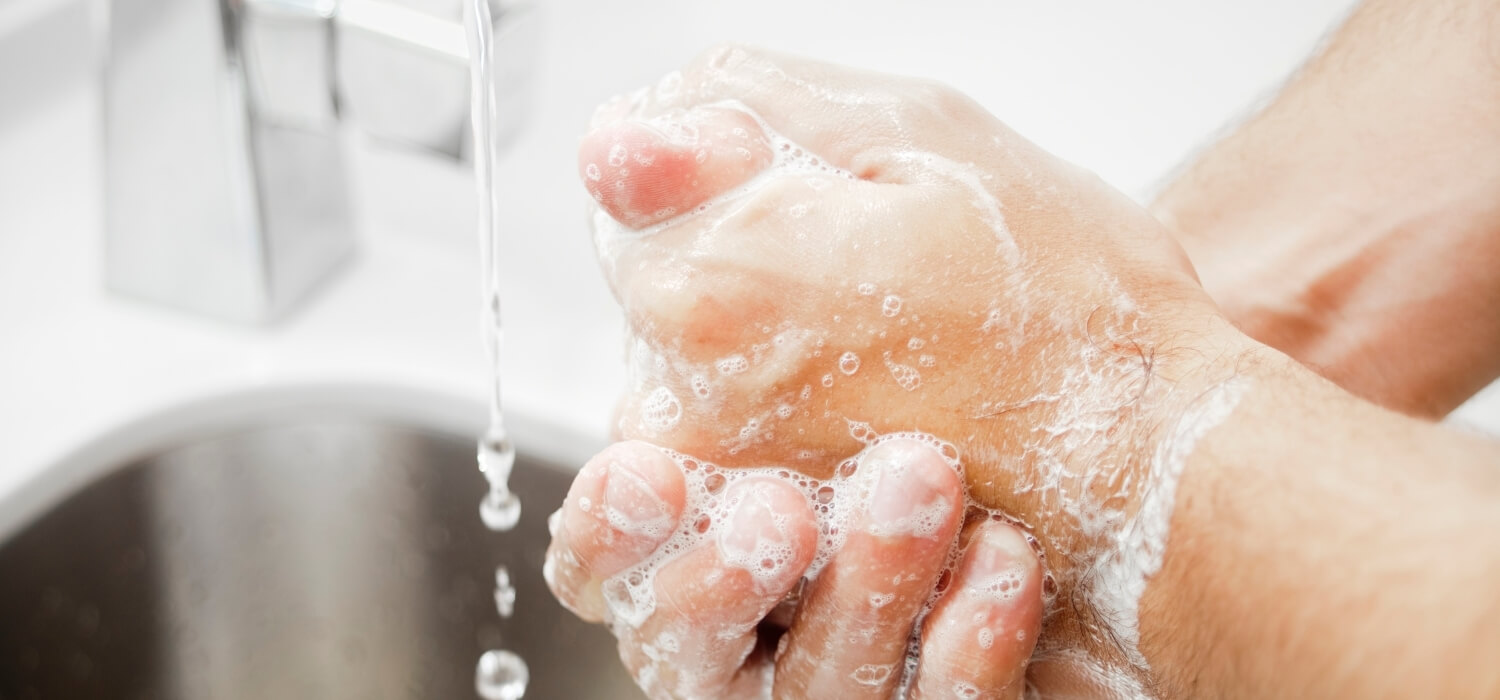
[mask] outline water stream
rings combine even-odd
[[[493,181],[497,159],[495,138],[497,101],[494,77],[494,24],[489,0],[471,0],[464,13],[470,60],[474,164],[478,196],[478,223],[482,297],[481,330],[490,371],[489,424],[478,443],[478,464],[488,483],[488,490],[480,502],[479,513],[486,526],[494,531],[510,531],[519,522],[521,503],[507,485],[516,456],[503,421],[500,358],[503,336],[499,293],[500,233],[496,214],[498,194]],[[506,650],[490,650],[481,655],[476,668],[476,693],[485,700],[516,700],[524,695],[529,674],[525,663],[518,655]],[[504,566],[497,568],[495,596],[497,611],[502,617],[510,617],[517,595]]]

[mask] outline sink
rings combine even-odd
[[[526,507],[517,530],[503,534],[485,530],[476,510],[485,485],[475,466],[472,433],[446,432],[409,421],[325,411],[292,419],[279,412],[175,438],[95,471],[95,476],[0,542],[0,700],[72,698],[473,698],[476,659],[489,648],[512,649],[527,661],[531,675],[527,698],[640,698],[617,659],[613,640],[603,629],[578,621],[554,601],[541,578],[548,515],[562,500],[574,471],[527,451],[523,433],[512,483]],[[499,619],[493,597],[495,565],[507,565],[519,593],[513,618]]]

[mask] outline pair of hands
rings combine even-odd
[[[650,90],[605,106],[580,151],[580,176],[600,206],[596,236],[605,271],[630,320],[632,381],[617,431],[628,439],[590,462],[564,505],[548,563],[555,592],[584,617],[612,621],[626,663],[655,697],[888,697],[907,659],[918,659],[912,695],[1013,698],[1029,686],[1051,696],[1144,695],[1141,687],[1186,695],[1486,693],[1494,639],[1462,628],[1463,610],[1479,615],[1494,578],[1453,533],[1481,536],[1494,507],[1489,446],[1363,405],[1228,327],[1163,227],[1117,193],[1025,142],[964,98],[944,88],[730,48],[712,52]],[[1367,0],[1263,112],[1206,152],[1155,203],[1156,217],[1171,224],[1234,323],[1361,396],[1410,414],[1439,417],[1500,374],[1492,301],[1500,290],[1495,116],[1493,4],[1468,0]],[[1358,571],[1397,576],[1414,586],[1378,597],[1352,583]],[[620,588],[655,593],[655,612],[641,618]],[[1145,640],[1135,625],[1146,579],[1161,568],[1149,591]],[[1162,564],[1169,515],[1187,529]],[[1191,452],[1194,463],[1173,516],[1175,482]],[[1234,415],[1196,454],[1195,442],[1230,410]],[[1426,511],[1426,529],[1389,515]],[[916,440],[875,440],[896,430],[921,430]],[[1319,596],[1282,595],[1322,582]],[[833,514],[820,487],[836,485]],[[905,645],[920,618],[920,648]],[[797,571],[822,567],[803,587]],[[1357,608],[1372,624],[1339,616]]]
[[[1149,684],[1135,641],[1135,607],[1166,536],[1159,498],[1182,468],[1183,426],[1200,432],[1206,404],[1232,403],[1228,380],[1245,341],[1221,319],[1176,243],[1153,217],[1091,175],[1040,151],[966,98],[944,87],[729,47],[710,52],[651,89],[602,107],[579,150],[582,181],[600,206],[595,233],[603,269],[629,320],[631,386],[619,418],[620,442],[585,465],[566,500],[548,557],[548,580],[559,600],[583,617],[611,624],[627,666],[652,697],[888,697],[906,679],[915,697],[1020,697],[1029,682],[1050,692],[1121,692]],[[832,514],[794,473],[837,488],[840,506]],[[721,493],[705,486],[709,466],[736,477]],[[643,586],[655,609],[635,620]],[[803,575],[816,562],[822,571],[799,591]],[[1044,593],[1059,596],[1044,624]],[[920,621],[919,648],[907,648]]]

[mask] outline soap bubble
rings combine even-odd
[[[642,405],[642,418],[646,425],[658,431],[669,429],[678,422],[682,414],[682,407],[680,402],[669,388],[664,386],[656,388],[647,398]]]
[[[741,373],[749,369],[749,361],[742,355],[737,354],[725,358],[721,358],[715,362],[715,367],[720,373],[727,376]]]
[[[903,303],[900,297],[893,295],[887,295],[882,302],[882,314],[887,317],[895,317],[900,311]]]

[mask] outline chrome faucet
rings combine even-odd
[[[109,289],[130,296],[246,324],[275,320],[330,274],[355,248],[345,156],[347,122],[380,139],[411,144],[450,159],[466,158],[470,143],[468,59],[459,1],[427,0],[422,10],[389,0],[108,0],[104,72],[106,279]],[[506,63],[500,94],[512,95],[502,130],[514,131],[519,122],[536,35],[531,7],[494,1],[497,47]]]

